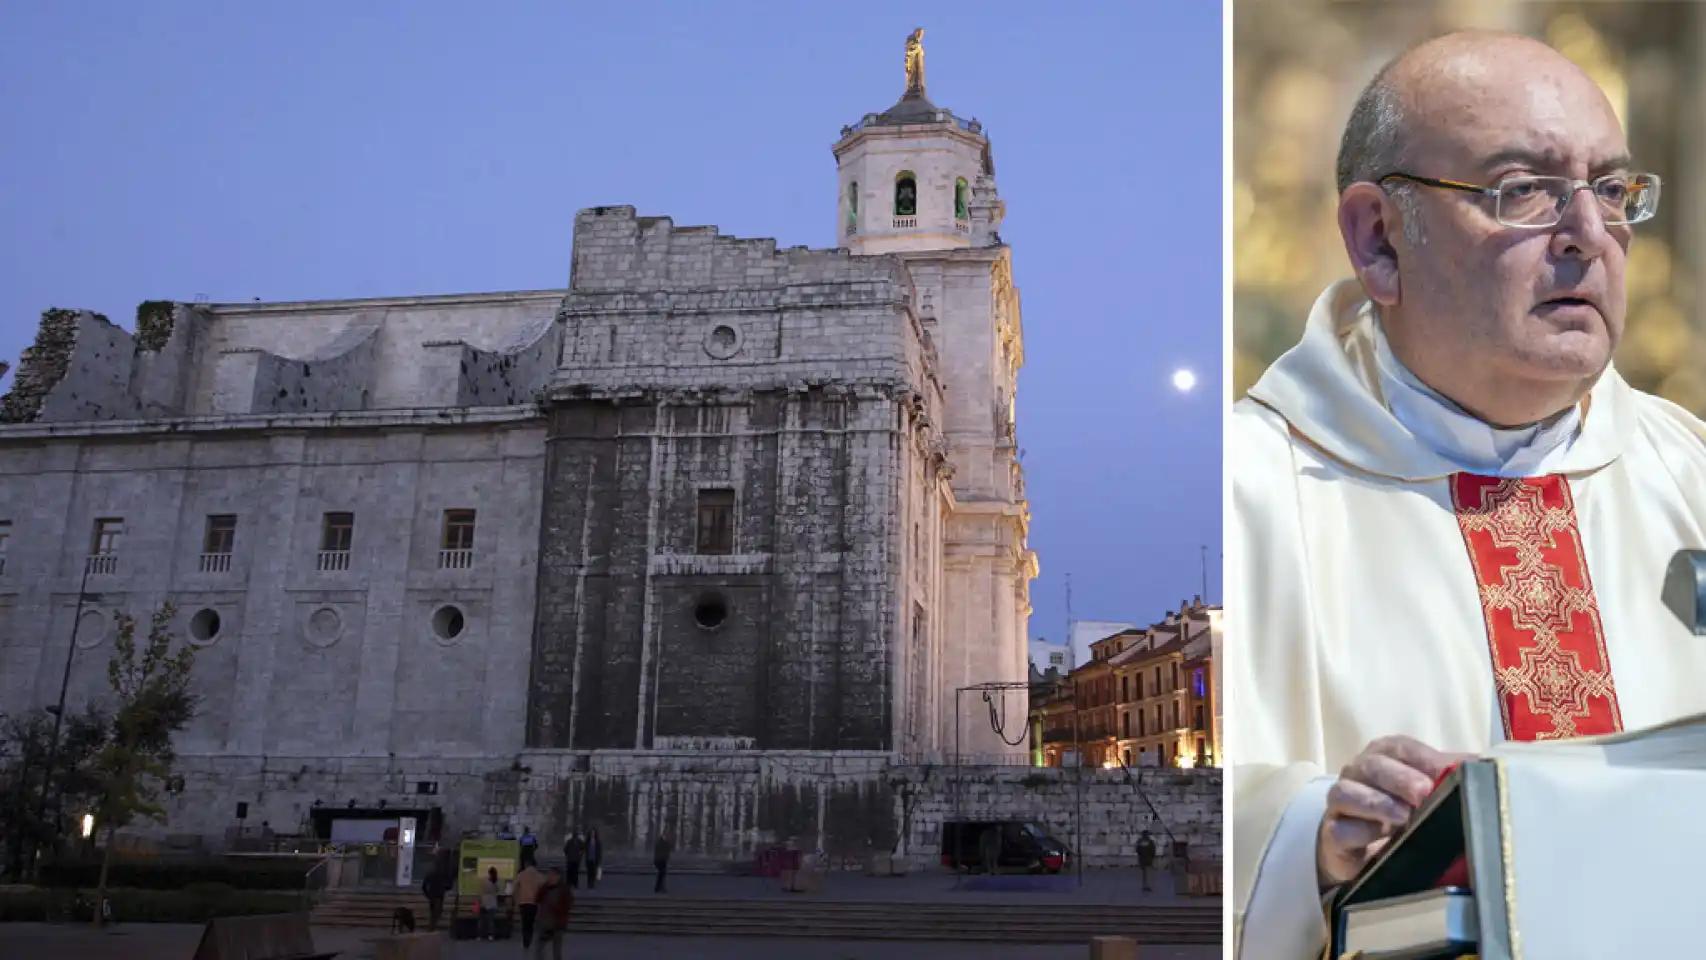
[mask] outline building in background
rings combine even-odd
[[[1090,643],[1090,661],[1060,678],[1034,682],[1031,711],[1034,736],[1033,762],[1044,766],[1069,766],[1080,761],[1093,766],[1165,766],[1185,768],[1220,765],[1221,706],[1216,665],[1222,634],[1221,607],[1204,604],[1199,596],[1148,627],[1123,629]]]
[[[1136,624],[1117,621],[1085,620],[1073,620],[1069,626],[1067,670],[1073,669],[1091,662],[1093,658],[1092,645],[1105,638],[1126,630],[1136,629]]]
[[[307,824],[318,809],[387,811],[462,830],[602,821],[609,843],[643,849],[666,826],[683,851],[734,853],[780,831],[825,843],[817,772],[845,762],[836,784],[860,810],[896,757],[939,762],[948,752],[1023,758],[973,701],[955,716],[958,687],[1025,680],[1029,585],[1037,572],[1016,438],[1016,378],[1024,357],[1020,310],[988,136],[926,97],[920,55],[898,103],[842,128],[833,147],[839,186],[823,201],[838,249],[786,248],[606,205],[576,215],[567,289],[284,303],[142,303],[131,331],[89,312],[48,310],[0,409],[0,713],[53,704],[69,655],[72,709],[101,694],[117,616],[175,602],[178,633],[199,649],[194,679],[202,710],[179,744],[183,787],[170,798],[171,831],[220,837],[236,809],[276,825]],[[727,782],[677,774],[682,755],[726,757]],[[762,771],[779,750],[812,786],[811,798]]]
[[[1030,641],[1028,647],[1033,681],[1041,675],[1045,675],[1051,670],[1063,675],[1071,669],[1071,652],[1069,644],[1049,642],[1045,637]]]

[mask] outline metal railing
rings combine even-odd
[[[104,553],[102,554],[91,554],[86,559],[86,573],[93,575],[111,575],[117,572],[118,554]]]
[[[232,554],[228,553],[202,553],[199,559],[199,572],[204,573],[228,573],[230,570]]]
[[[317,570],[321,572],[332,572],[347,571],[350,566],[350,550],[321,550],[317,556]]]
[[[474,550],[469,549],[440,549],[438,556],[438,569],[470,569],[473,565]]]
[[[333,855],[329,853],[317,859],[304,874],[303,897],[305,910],[311,910],[317,901],[319,894],[325,891],[329,874],[328,867]]]
[[[955,225],[956,232],[963,234],[970,234],[970,225],[968,221],[964,220],[956,220]]]
[[[916,216],[911,217],[895,217],[892,222],[893,229],[903,229],[914,228],[918,225]]]

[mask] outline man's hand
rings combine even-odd
[[[1468,755],[1444,753],[1407,736],[1390,736],[1373,741],[1341,770],[1339,780],[1330,788],[1317,842],[1318,879],[1322,890],[1349,881],[1403,827],[1432,790],[1435,780],[1452,764]]]

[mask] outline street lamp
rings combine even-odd
[[[81,834],[84,839],[88,838],[92,835],[95,821],[94,815],[90,812],[86,812],[83,816],[81,822]]]
[[[73,628],[69,642],[57,705],[52,709],[55,719],[37,813],[37,822],[45,820],[49,787],[53,776],[70,675],[77,646],[77,639],[86,600],[101,600],[100,596],[87,594],[87,583],[90,571],[90,559],[86,556],[73,619]],[[38,842],[32,862],[39,857],[40,847]],[[59,808],[56,800],[56,822],[59,815]]]

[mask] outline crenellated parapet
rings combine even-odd
[[[677,227],[666,217],[637,217],[632,206],[611,206],[586,209],[577,215],[571,287],[563,303],[564,345],[553,388],[580,393],[620,388],[664,389],[677,384],[712,382],[738,389],[784,389],[794,383],[849,382],[917,388],[938,378],[928,337],[913,314],[913,277],[897,258],[853,257],[843,249],[777,248],[774,240],[724,237],[711,227]]]

